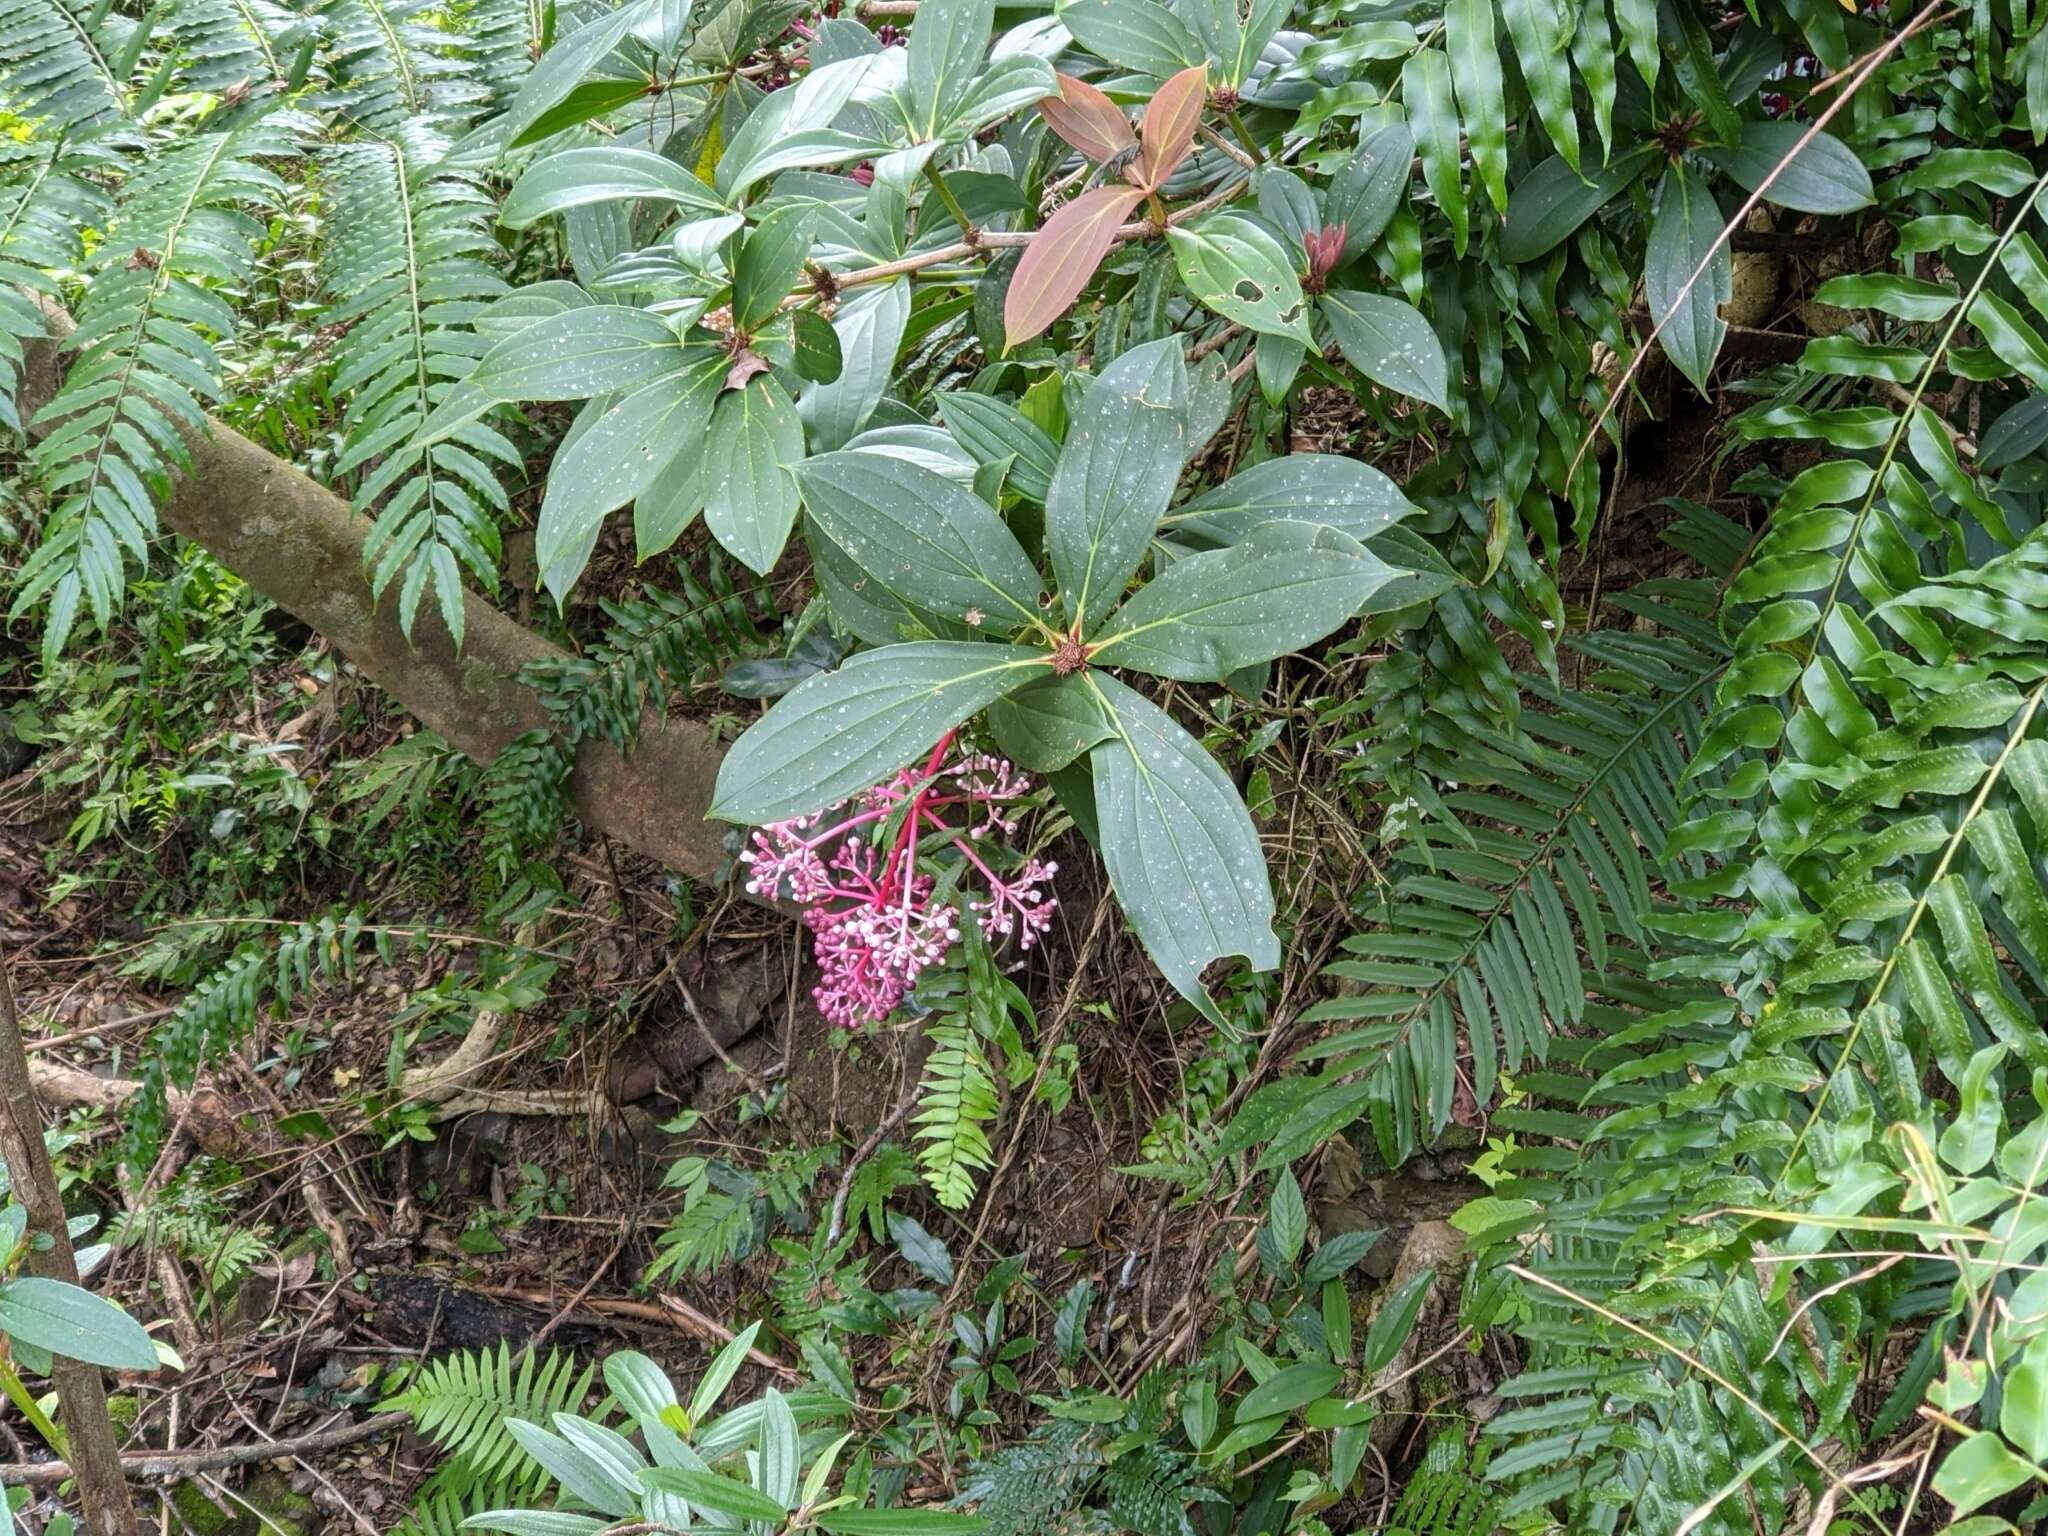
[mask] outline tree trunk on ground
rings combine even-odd
[[[524,731],[550,723],[537,695],[516,677],[522,665],[564,654],[475,595],[466,597],[466,640],[459,653],[432,603],[422,605],[409,641],[400,629],[395,603],[373,604],[361,563],[366,523],[348,503],[232,429],[209,417],[207,432],[188,434],[192,468],[177,479],[159,511],[163,524],[206,548],[237,576],[334,643],[351,662],[428,727],[472,758],[487,762]],[[597,739],[581,743],[569,788],[583,823],[688,876],[712,879],[724,859],[722,830],[705,818],[723,749],[694,722],[649,719],[630,756]],[[54,342],[29,343],[19,410],[26,422],[55,396],[64,360]],[[44,307],[55,337],[69,334],[70,317]],[[37,436],[54,424],[37,423]]]
[[[30,1070],[4,957],[0,954],[0,1149],[16,1200],[26,1209],[30,1234],[48,1234],[50,1247],[30,1250],[23,1264],[30,1273],[76,1285],[79,1277],[59,1188],[44,1144],[42,1115],[30,1081]],[[135,1536],[136,1525],[98,1367],[53,1355],[51,1375],[61,1408],[67,1458],[77,1478],[87,1531],[93,1536]]]

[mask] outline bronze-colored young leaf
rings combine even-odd
[[[1207,96],[1207,64],[1184,69],[1164,82],[1146,108],[1140,132],[1143,147],[1139,161],[1139,179],[1148,191],[1157,191],[1191,150]]]
[[[1114,243],[1117,228],[1147,195],[1142,189],[1126,186],[1104,186],[1091,189],[1057,211],[1036,234],[1020,260],[1005,300],[1004,318],[1006,347],[1038,336],[1074,302]]]
[[[1039,105],[1040,113],[1054,133],[1087,158],[1100,164],[1135,146],[1138,141],[1125,114],[1105,93],[1085,82],[1063,74],[1057,76],[1060,94],[1046,97]]]

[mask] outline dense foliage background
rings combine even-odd
[[[2048,1517],[2048,534],[2047,10],[2023,0],[1322,0],[640,0],[0,1],[0,581],[0,975],[0,1072],[9,1521],[198,1530],[985,1532],[2003,1532]]]

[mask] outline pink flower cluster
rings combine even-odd
[[[756,895],[785,897],[804,906],[822,976],[813,996],[826,1019],[848,1030],[885,1019],[911,990],[922,971],[940,962],[962,933],[954,906],[931,901],[936,879],[918,867],[921,846],[951,842],[986,889],[967,904],[991,945],[1014,939],[1027,950],[1050,925],[1057,901],[1049,890],[1058,865],[1033,856],[1008,875],[998,874],[977,844],[1016,834],[1015,805],[1031,785],[1006,759],[972,752],[949,758],[954,734],[946,734],[919,773],[908,769],[847,802],[757,830],[741,858],[749,867],[746,888]],[[900,815],[902,824],[884,852],[876,837]]]

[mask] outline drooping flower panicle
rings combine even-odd
[[[1032,783],[1007,760],[984,752],[952,755],[953,735],[948,732],[919,771],[908,770],[846,802],[758,829],[741,857],[749,868],[745,887],[753,894],[786,899],[803,905],[821,975],[813,997],[827,1020],[846,1029],[882,1021],[900,1005],[924,970],[941,962],[961,934],[959,913],[951,903],[933,903],[936,879],[920,867],[921,848],[955,847],[967,865],[967,906],[988,943],[1029,949],[1049,927],[1058,903],[1050,890],[1058,865],[1033,856],[1007,874],[997,872],[989,844],[1018,832],[1017,806]],[[986,889],[974,893],[973,877]]]

